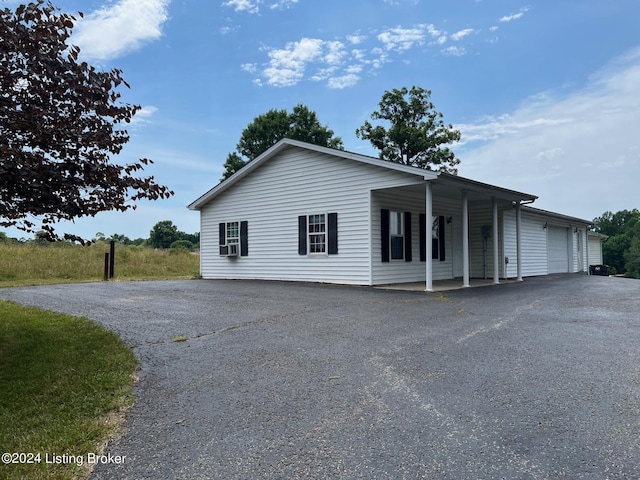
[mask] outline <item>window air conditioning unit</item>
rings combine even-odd
[[[230,257],[237,257],[238,255],[238,244],[234,243],[233,244],[229,244],[225,246],[226,250],[226,252],[225,256]]]
[[[235,244],[220,245],[219,250],[219,252],[220,256],[227,257],[237,257],[238,255],[238,244],[233,243]]]

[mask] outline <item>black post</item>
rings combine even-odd
[[[111,240],[110,243],[110,255],[109,274],[109,278],[113,278],[114,276],[115,255],[115,241]]]
[[[104,281],[108,281],[109,277],[109,253],[107,252],[105,252],[104,269]]]

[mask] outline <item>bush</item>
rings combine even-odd
[[[182,239],[184,240],[177,240],[172,243],[171,242],[170,248],[171,250],[178,249],[184,249],[190,251],[194,250],[193,249],[193,243],[187,240]]]

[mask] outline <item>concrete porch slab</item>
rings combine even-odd
[[[425,291],[425,281],[421,282],[417,282],[382,285],[375,286],[375,288],[391,290],[418,291]],[[443,280],[433,281],[433,292],[443,291],[454,290],[465,288],[462,284],[463,282],[461,278],[457,278],[450,280]],[[470,279],[470,288],[477,287],[494,285],[493,279]],[[517,279],[501,279],[500,284],[516,283]]]

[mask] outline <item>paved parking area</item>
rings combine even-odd
[[[522,283],[434,293],[378,290],[367,288],[251,281],[197,281],[109,283],[1,289],[0,297],[91,318],[118,332],[141,359],[136,403],[125,423],[125,433],[107,446],[107,453],[127,456],[123,465],[98,465],[92,479],[250,479],[254,478],[445,479],[603,479],[640,478],[640,281],[616,278],[561,275],[528,279]],[[183,342],[172,342],[179,334],[188,338]]]

